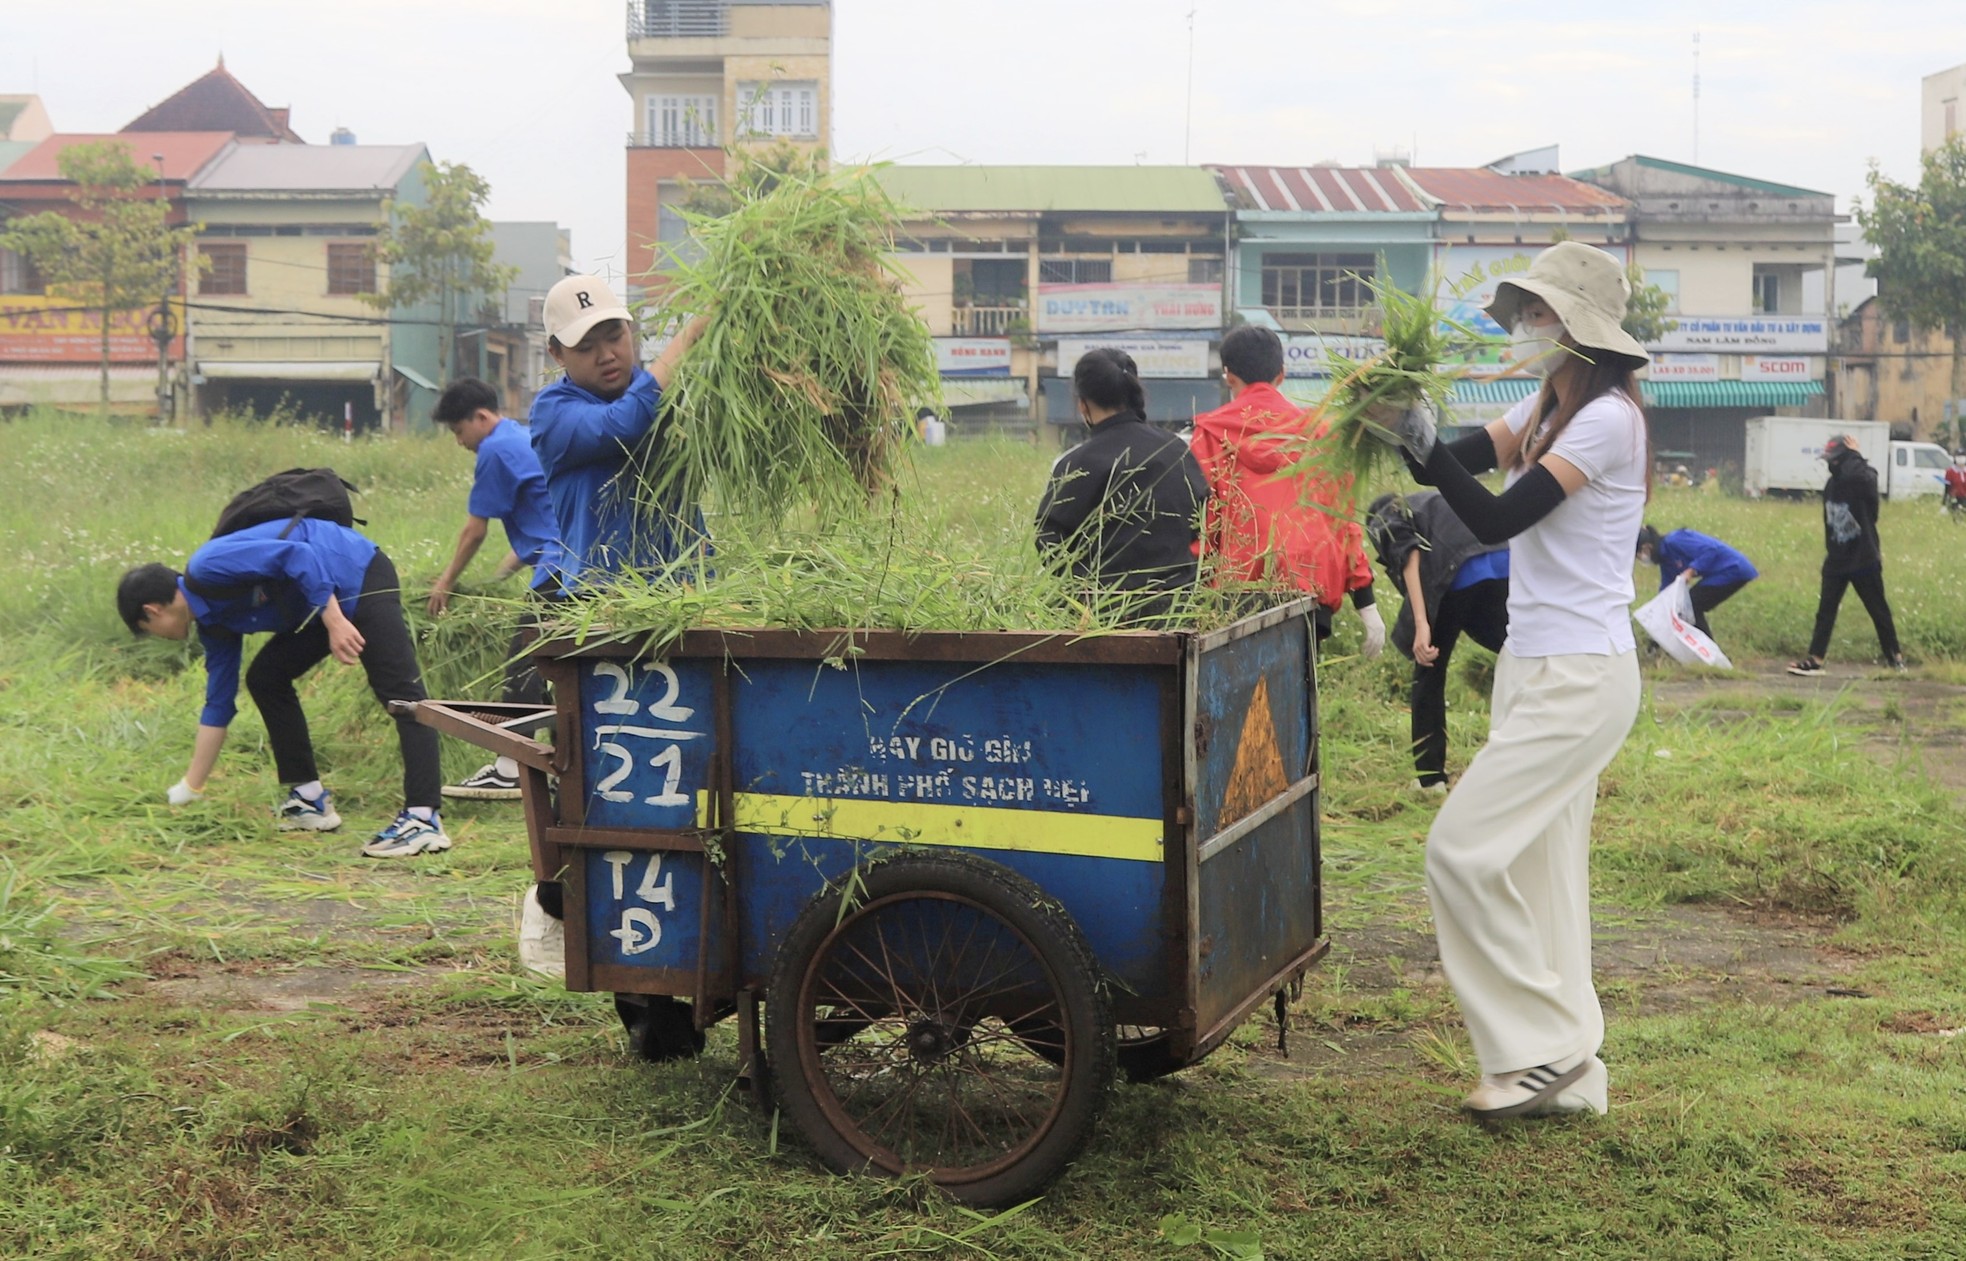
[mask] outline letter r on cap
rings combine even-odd
[[[589,294],[587,291],[577,291],[577,296],[579,308],[584,310],[591,307],[593,303]]]

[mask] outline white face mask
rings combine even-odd
[[[1559,361],[1557,356],[1566,353],[1559,345],[1558,340],[1565,333],[1562,324],[1532,325],[1518,321],[1511,335],[1510,359],[1513,364],[1526,374],[1537,377],[1546,377]]]

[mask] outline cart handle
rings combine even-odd
[[[559,773],[553,761],[554,746],[522,733],[553,726],[557,715],[555,707],[538,705],[441,700],[407,701],[398,700],[387,703],[392,716],[409,716],[419,723],[548,774]]]

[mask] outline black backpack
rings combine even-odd
[[[281,538],[304,518],[325,520],[347,527],[367,522],[355,516],[350,495],[360,490],[327,467],[311,469],[296,468],[277,473],[235,495],[222,510],[210,537],[216,538],[272,521],[290,518],[288,531],[282,531]]]
[[[309,469],[296,468],[277,473],[236,494],[222,510],[210,537],[217,538],[272,521],[289,521],[278,537],[284,539],[303,518],[326,520],[349,528],[367,521],[354,515],[351,494],[361,492],[329,467]],[[224,585],[202,583],[186,574],[184,578],[185,587],[207,600],[235,600],[255,591],[256,584]],[[262,598],[255,593],[255,604]]]

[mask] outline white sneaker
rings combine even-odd
[[[521,902],[518,945],[519,959],[525,968],[544,977],[564,982],[565,973],[564,923],[546,913],[538,898],[537,884],[526,889]]]
[[[1461,1108],[1482,1121],[1587,1110],[1601,1111],[1608,1085],[1608,1077],[1596,1056],[1584,1056],[1564,1064],[1542,1065],[1509,1073],[1484,1075],[1478,1087],[1465,1098]]]

